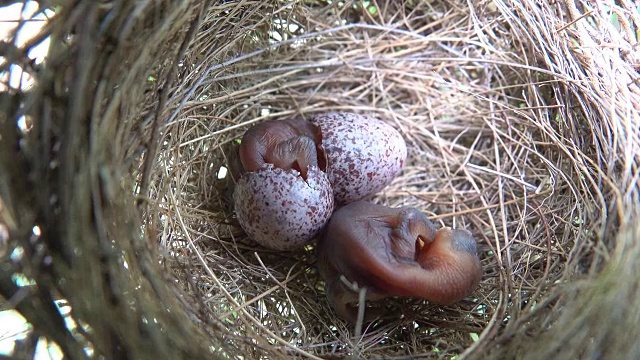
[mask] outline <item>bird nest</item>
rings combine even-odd
[[[55,6],[41,33],[23,44],[14,39],[2,43],[1,75],[18,66],[35,79],[31,89],[12,88],[3,79],[0,155],[0,238],[3,242],[2,293],[5,305],[19,310],[33,326],[34,333],[57,343],[68,357],[145,358],[416,358],[577,357],[634,358],[640,355],[639,324],[640,193],[638,187],[640,168],[639,9],[629,1],[606,4],[581,0],[550,2],[524,1],[217,1],[80,1]],[[257,247],[235,223],[226,169],[231,147],[250,126],[267,119],[306,118],[330,110],[372,115],[396,128],[407,142],[408,158],[402,173],[371,200],[382,205],[416,207],[441,226],[469,229],[477,240],[484,274],[478,289],[462,302],[443,307],[417,299],[392,298],[376,305],[394,315],[356,326],[338,319],[326,300],[313,245],[289,253]],[[44,63],[30,61],[29,50],[47,38],[52,42]],[[70,305],[64,316],[51,304],[63,300]],[[29,286],[16,284],[16,273],[30,279]]]

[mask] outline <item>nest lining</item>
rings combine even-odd
[[[205,293],[207,303],[215,305],[232,328],[246,324],[232,313],[240,309],[255,319],[254,326],[266,326],[265,337],[277,336],[289,344],[314,355],[349,354],[380,356],[459,353],[480,335],[497,311],[514,324],[553,294],[555,285],[589,272],[594,259],[587,259],[580,253],[572,257],[572,251],[592,253],[597,241],[593,230],[603,226],[596,207],[592,206],[593,185],[579,179],[582,170],[574,165],[575,157],[593,157],[594,148],[557,142],[574,131],[565,125],[585,120],[566,112],[565,103],[555,96],[566,84],[566,76],[556,69],[528,72],[519,52],[504,41],[491,42],[477,34],[473,26],[456,26],[480,12],[496,33],[511,25],[496,10],[436,7],[421,17],[407,5],[403,10],[389,5],[380,15],[381,19],[368,18],[365,11],[331,8],[282,7],[276,11],[278,19],[293,19],[299,29],[315,29],[311,34],[288,34],[291,40],[270,40],[271,46],[258,45],[255,54],[250,46],[254,28],[239,36],[236,42],[249,56],[212,72],[205,81],[210,86],[183,106],[181,118],[165,132],[178,136],[163,149],[178,166],[170,166],[179,176],[161,178],[183,198],[159,203],[170,218],[175,211],[190,219],[185,227],[168,225],[170,235],[194,245],[183,276],[191,276],[196,293]],[[322,284],[315,271],[313,245],[302,252],[286,254],[256,248],[234,225],[225,181],[216,181],[217,170],[225,165],[226,145],[239,138],[250,125],[266,119],[306,116],[332,110],[366,113],[389,122],[402,132],[410,148],[406,170],[373,200],[389,206],[415,206],[445,226],[469,228],[479,238],[485,272],[483,282],[473,298],[445,309],[414,300],[394,300],[387,307],[403,314],[399,320],[388,319],[369,325],[359,343],[353,339],[354,329],[336,319],[324,300]],[[334,27],[337,18],[352,15],[365,22]],[[222,283],[227,292],[210,291],[214,283]],[[221,46],[207,45],[217,39],[209,39],[200,48],[213,49]]]

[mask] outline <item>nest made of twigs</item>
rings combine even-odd
[[[446,2],[400,1],[313,1],[140,3],[79,1],[72,7],[60,6],[43,33],[52,35],[52,47],[43,67],[33,70],[37,85],[30,92],[15,91],[14,111],[6,111],[5,120],[27,114],[35,125],[26,134],[16,135],[16,156],[2,158],[5,169],[18,169],[1,194],[10,248],[33,249],[7,271],[26,273],[38,286],[18,302],[7,284],[2,295],[32,322],[37,332],[61,344],[66,353],[79,355],[88,343],[96,353],[109,357],[204,357],[281,358],[285,357],[336,358],[571,357],[621,358],[640,354],[638,263],[640,231],[638,178],[640,160],[639,15],[633,4],[593,5],[585,1],[542,3],[532,1]],[[357,329],[337,318],[325,299],[323,285],[315,267],[314,244],[296,252],[277,252],[257,247],[235,224],[226,169],[230,146],[253,124],[263,120],[312,115],[337,110],[372,115],[400,130],[410,151],[404,172],[372,200],[388,206],[415,206],[441,225],[469,229],[478,240],[484,273],[479,289],[461,303],[444,307],[413,299],[392,299],[379,304],[394,314]],[[72,333],[52,324],[37,324],[36,316],[57,317],[28,307],[43,297],[68,299],[74,320],[88,325]],[[44,230],[35,244],[27,231],[36,223]],[[45,187],[22,189],[17,174]],[[38,242],[48,259],[46,267],[35,249]]]

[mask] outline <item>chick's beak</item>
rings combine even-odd
[[[428,252],[428,245],[433,242],[433,240],[429,240],[424,238],[422,235],[418,235],[415,241],[415,254],[414,259],[417,263],[423,252]]]

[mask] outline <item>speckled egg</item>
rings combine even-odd
[[[310,241],[328,221],[334,208],[334,203],[331,186],[326,174],[314,166],[309,167],[306,180],[301,177],[298,171],[291,169],[286,170],[275,167],[271,164],[266,164],[256,171],[244,174],[237,183],[233,195],[235,209],[238,221],[247,234],[258,243],[265,247],[277,250],[290,250],[301,247]]]
[[[309,121],[320,127],[322,134],[322,145],[327,156],[327,174],[332,186],[336,204],[340,205],[349,203],[363,199],[379,191],[391,182],[401,170],[405,163],[407,155],[406,143],[399,132],[389,125],[377,119],[367,116],[353,113],[337,112],[332,112],[314,116]]]

